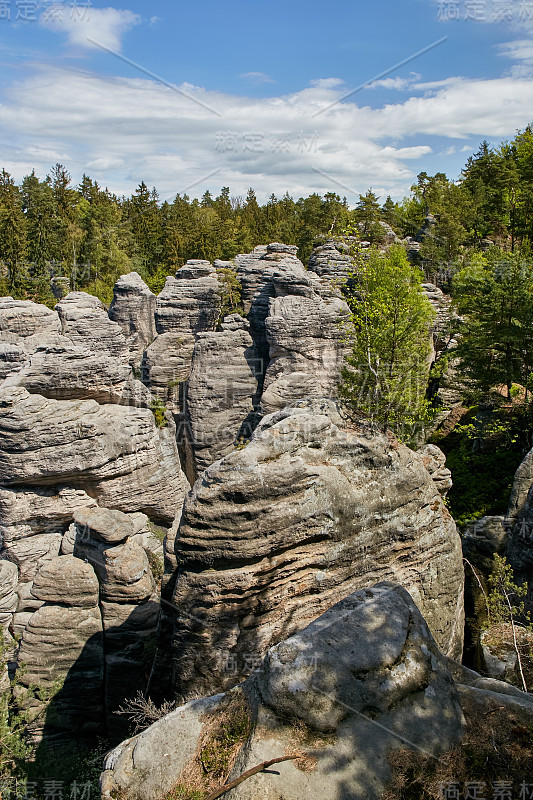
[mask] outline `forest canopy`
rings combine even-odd
[[[414,236],[431,216],[433,229],[420,246],[420,255],[427,277],[443,267],[453,272],[464,267],[465,251],[480,247],[487,238],[504,249],[529,255],[533,236],[533,132],[530,126],[495,148],[483,141],[478,151],[469,158],[458,180],[451,180],[442,172],[433,176],[421,171],[409,194],[400,204],[377,196],[372,189],[361,195],[354,209],[349,207],[347,200],[332,192],[295,199],[286,194],[280,198],[273,195],[262,206],[251,187],[245,197],[230,195],[230,187],[223,187],[216,198],[207,190],[200,200],[177,194],[174,200],[161,202],[156,189],[141,182],[131,197],[118,197],[86,174],[76,187],[66,167],[57,163],[43,179],[33,172],[17,184],[5,169],[0,172],[0,293],[52,304],[50,277],[67,277],[71,289],[84,289],[97,295],[105,302],[111,301],[113,284],[121,274],[136,269],[155,292],[161,290],[165,278],[191,258],[227,260],[260,244],[275,240],[298,246],[300,258],[305,264],[315,243],[334,237],[358,222],[362,237],[375,244],[384,233],[378,222],[387,222],[401,239]]]

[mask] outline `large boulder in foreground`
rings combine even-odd
[[[383,580],[392,580],[408,589],[426,618],[436,641],[446,654],[459,655],[462,647],[463,607],[463,573],[460,540],[454,523],[420,456],[388,436],[364,425],[354,426],[330,400],[303,401],[263,419],[248,445],[208,467],[187,497],[176,540],[177,576],[172,600],[176,613],[173,644],[175,694],[185,699],[226,689],[248,673],[251,659],[262,657],[269,647],[301,629],[348,594]],[[236,672],[227,673],[227,662],[236,664]]]
[[[273,800],[299,800],[306,797],[319,797],[323,800],[367,800],[379,797],[391,775],[387,755],[399,746],[438,757],[460,741],[464,722],[457,691],[446,660],[440,653],[419,610],[405,590],[388,582],[346,597],[300,633],[271,648],[252,676],[228,694],[190,702],[174,711],[137,736],[126,741],[108,755],[102,779],[103,799],[125,795],[131,800],[154,800],[165,797],[173,787],[200,790],[201,796],[264,761],[289,755],[305,754],[305,758],[279,763],[273,771],[255,774],[227,796],[235,800],[251,800],[267,797]],[[227,774],[212,778],[206,766],[220,722],[241,731],[240,748],[229,760]]]

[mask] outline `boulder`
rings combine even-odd
[[[155,319],[156,297],[136,271],[120,277],[115,284],[113,292],[113,299],[109,309],[109,318],[120,326],[126,339],[130,355],[130,363],[139,368],[144,350],[152,343],[156,336]]]
[[[220,313],[222,288],[217,278],[215,269],[207,260],[190,260],[176,272],[175,277],[168,277],[163,290],[156,298],[155,320],[157,333],[177,332],[190,335],[205,331],[214,330]]]
[[[98,604],[98,581],[91,565],[73,556],[66,555],[55,558],[42,566],[36,576],[31,589],[31,594],[38,600],[51,604],[61,604],[69,607],[88,608],[95,608]]]
[[[113,546],[90,539],[77,539],[74,548],[74,557],[85,560],[94,567],[100,586],[100,600],[110,603],[120,603],[134,605],[145,602],[153,595],[155,588],[154,580],[151,573],[148,558],[143,548],[136,544],[129,541]]]
[[[391,437],[342,416],[331,400],[308,400],[263,418],[248,445],[208,467],[187,496],[175,542],[176,574],[173,602],[177,614],[173,639],[174,683],[177,696],[187,698],[222,690],[245,674],[242,659],[244,653],[264,654],[270,646],[303,627],[348,594],[381,580],[393,580],[408,589],[425,615],[434,636],[445,653],[457,655],[461,653],[463,618],[463,575],[461,545],[455,525],[420,457]],[[237,674],[227,675],[220,663],[221,652],[240,664]]]
[[[78,529],[79,535],[92,537],[100,541],[110,544],[116,544],[121,543],[134,534],[135,528],[133,521],[130,516],[120,511],[103,508],[82,508],[74,513],[74,521]]]
[[[231,792],[231,797],[241,800],[264,797],[274,800],[301,800],[304,796],[327,799],[350,798],[354,800],[379,800],[390,777],[389,753],[400,746],[437,757],[458,744],[465,728],[459,697],[446,660],[439,651],[422,616],[407,592],[394,584],[384,583],[348,596],[298,634],[270,649],[251,677],[229,693],[187,703],[162,718],[140,734],[124,742],[107,755],[101,782],[103,800],[118,796],[141,800],[165,797],[180,783],[183,791],[207,787],[201,752],[209,753],[210,733],[239,713],[242,733],[237,749],[216,786],[269,759],[291,755],[302,758],[277,764],[274,771],[256,773]]]

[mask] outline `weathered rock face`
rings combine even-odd
[[[166,401],[171,400],[179,401],[179,384],[185,382],[189,377],[195,341],[194,335],[178,332],[169,332],[158,335],[155,340],[146,350],[143,356],[141,369],[143,380],[154,396]]]
[[[336,282],[340,285],[345,284],[348,278],[349,273],[354,269],[353,261],[349,254],[349,248],[346,244],[332,240],[328,240],[324,244],[314,248],[309,259],[308,265],[308,269],[316,274],[320,277],[325,277]]]
[[[0,452],[0,485],[30,484],[37,485],[66,484],[84,488],[103,505],[125,511],[142,511],[155,518],[171,523],[188,487],[180,467],[172,425],[158,430],[151,410],[110,405],[101,406],[93,401],[59,401],[46,399],[39,395],[29,395],[23,388],[0,393],[0,433],[3,439],[3,448]]]
[[[10,560],[19,567],[21,585],[31,582],[43,563],[59,555],[62,540],[76,510],[82,507],[96,507],[96,502],[83,491],[64,487],[51,488],[13,489],[0,488],[0,537],[3,545],[2,557]],[[22,603],[17,610],[24,611],[28,608],[26,603]]]
[[[129,359],[129,352],[126,339],[119,325],[110,319],[103,305],[99,299],[84,292],[71,292],[55,307],[59,315],[62,333],[70,339],[73,343],[87,348],[97,353],[102,352],[126,363]]]
[[[263,655],[271,645],[304,626],[351,592],[380,580],[393,580],[407,588],[423,611],[434,635],[445,653],[460,654],[462,643],[462,554],[457,530],[421,458],[404,446],[365,427],[355,428],[341,417],[332,401],[305,401],[263,419],[249,444],[208,468],[186,499],[175,545],[178,569],[173,601],[177,611],[173,647],[175,693],[181,697],[200,696],[226,687],[245,673],[246,654]],[[229,676],[224,670],[224,658],[238,662],[238,672]]]
[[[261,377],[261,363],[249,332],[249,323],[237,314],[225,318],[221,331],[199,334],[195,346],[190,377],[187,386],[187,411],[191,429],[196,473],[198,474],[215,461],[232,451],[239,438],[248,438],[251,434],[256,413],[258,381]]]
[[[427,444],[417,450],[418,455],[421,457],[423,464],[428,471],[441,495],[445,497],[453,484],[451,473],[449,469],[445,467],[446,457],[444,453],[435,445],[431,444]]]
[[[119,511],[102,508],[83,508],[74,512],[74,521],[79,529],[87,537],[109,544],[119,544],[134,534],[135,530],[134,522],[130,516]]]
[[[15,300],[10,297],[1,297],[0,302],[0,340],[5,341],[23,341],[36,336],[40,337],[61,334],[61,327],[57,313],[43,305],[34,303],[30,301]]]
[[[9,561],[1,560],[0,563],[0,626],[6,630],[12,621],[13,615],[16,612],[18,603],[18,596],[16,592],[19,576],[17,566]]]
[[[275,297],[269,302],[269,314],[265,322],[270,361],[266,372],[261,403],[262,410],[267,413],[280,409],[295,400],[307,397],[335,397],[346,350],[344,327],[348,321],[350,312],[346,303],[328,283],[305,271],[303,266],[281,265],[267,273],[274,287]]]
[[[26,360],[27,355],[23,348],[16,344],[5,342],[0,342],[0,382],[6,378],[10,373],[18,371],[23,365]]]
[[[156,335],[155,318],[156,298],[137,272],[132,272],[126,275],[121,276],[115,284],[113,294],[113,300],[109,309],[109,318],[120,326],[126,338],[130,355],[130,363],[139,368],[143,352],[153,341]]]
[[[533,449],[531,449],[524,458],[518,468],[515,474],[507,514],[509,521],[516,521],[522,514],[527,513],[527,508],[529,505],[529,493],[533,483]]]
[[[133,532],[133,519],[104,508],[76,514],[76,538],[74,546],[74,555],[92,565],[98,579],[105,648],[105,679],[104,692],[107,733],[114,738],[127,733],[127,720],[115,713],[125,700],[134,696],[136,690],[145,690],[150,649],[146,645],[154,646],[159,607],[155,584],[145,549],[128,538]]]
[[[36,578],[32,592],[37,599],[47,601],[30,616],[22,634],[19,659],[27,666],[20,678],[22,685],[28,687],[35,685],[51,691],[54,696],[46,714],[42,714],[45,703],[37,697],[27,696],[24,700],[25,709],[36,716],[30,729],[36,738],[40,738],[45,728],[49,740],[65,736],[67,731],[77,730],[78,735],[94,735],[100,731],[103,720],[103,698],[104,654],[101,615],[98,606],[98,583],[92,566],[71,556],[59,556],[43,566]]]
[[[54,559],[42,566],[33,583],[31,592],[36,599],[51,604],[60,603],[69,607],[92,608],[97,605],[99,589],[98,582],[94,571],[87,563],[71,556],[63,556]]]
[[[343,325],[348,321],[349,310],[340,293],[327,279],[323,280],[305,269],[290,247],[279,251],[280,245],[272,244],[247,256],[236,256],[237,274],[242,286],[243,302],[250,324],[250,331],[265,373],[264,384],[258,388],[262,391],[261,410],[266,413],[279,409],[296,399],[307,397],[335,396],[345,350]]]
[[[515,475],[505,526],[509,533],[507,541],[507,558],[514,571],[515,577],[518,583],[527,585],[527,595],[525,599],[526,610],[533,611],[533,449],[524,458]]]
[[[189,260],[176,274],[175,278],[169,277],[162,292],[157,296],[156,303],[155,320],[157,333],[176,332],[186,334],[193,334],[214,329],[220,313],[222,288],[217,279],[215,269],[208,261],[198,260]]]
[[[3,388],[22,386],[30,393],[60,400],[93,399],[100,403],[125,403],[132,397],[133,387],[126,391],[128,384],[133,384],[133,376],[128,364],[107,353],[95,352],[84,347],[69,344],[67,337],[62,337],[66,342],[38,348],[21,369],[4,384]]]
[[[118,746],[107,758],[101,786],[104,800],[123,793],[133,800],[164,797],[177,783],[188,784],[200,741],[205,742],[207,726],[216,724],[217,714],[230,714],[231,704],[245,697],[249,707],[250,733],[236,758],[229,780],[265,760],[303,751],[312,759],[312,770],[296,761],[277,764],[275,774],[258,773],[233,790],[230,796],[244,800],[267,796],[275,800],[300,800],[305,796],[336,800],[341,797],[362,800],[380,797],[391,774],[386,753],[401,744],[438,756],[458,743],[462,735],[464,720],[457,692],[446,659],[441,655],[417,607],[404,589],[386,582],[348,596],[298,634],[271,648],[256,673],[237,689],[225,695],[194,701],[177,709],[140,734]],[[305,745],[298,739],[297,726],[303,724],[307,733]]]

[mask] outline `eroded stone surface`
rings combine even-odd
[[[104,800],[122,792],[133,800],[142,800],[165,795],[180,782],[187,785],[187,769],[208,724],[228,716],[228,708],[239,696],[247,699],[252,727],[230,775],[232,779],[265,760],[304,750],[314,761],[313,769],[300,770],[294,761],[277,764],[274,772],[256,774],[230,793],[232,797],[247,800],[265,797],[281,800],[300,800],[304,797],[363,800],[378,800],[391,774],[387,754],[399,744],[439,756],[460,741],[464,722],[458,695],[446,659],[441,655],[417,607],[406,591],[392,584],[382,584],[348,596],[298,634],[270,649],[257,671],[242,686],[228,693],[186,703],[137,736],[122,743],[107,756],[101,786]],[[305,745],[298,738],[298,727],[305,725]]]
[[[304,626],[351,592],[380,580],[394,580],[407,588],[423,611],[438,642],[446,653],[459,654],[462,646],[462,602],[463,578],[461,545],[455,525],[419,456],[394,440],[363,426],[356,428],[339,414],[332,401],[307,401],[264,418],[248,445],[207,468],[186,499],[174,548],[179,572],[172,602],[178,610],[173,647],[175,692],[182,697],[197,696],[227,687],[245,673],[244,654],[263,654],[271,645]],[[225,673],[221,653],[239,664],[237,672]]]
[[[109,309],[109,318],[120,326],[126,339],[130,355],[130,362],[138,367],[141,361],[143,352],[153,341],[156,335],[155,322],[156,297],[136,271],[120,277],[115,284],[113,292],[113,300]]]

